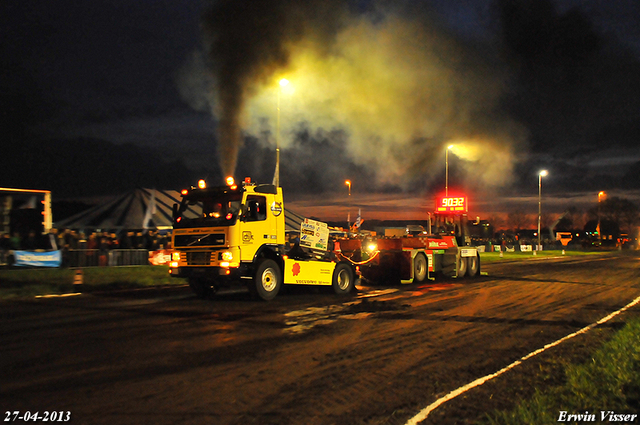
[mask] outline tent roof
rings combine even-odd
[[[54,227],[58,228],[83,229],[99,229],[118,230],[129,229],[133,230],[145,228],[145,222],[148,217],[147,229],[172,228],[172,209],[174,203],[179,203],[181,198],[180,192],[171,190],[163,190],[140,188],[127,193],[117,196],[110,200],[83,211],[68,218],[54,223]],[[285,231],[299,231],[300,225],[305,218],[292,211],[285,209]]]
[[[144,229],[144,220],[153,197],[155,205],[155,211],[148,224],[148,228],[168,227],[172,226],[172,204],[180,201],[180,193],[176,191],[166,191],[140,188],[115,197],[109,201],[97,205],[63,220],[55,222],[55,227],[78,229],[88,228],[99,229]]]

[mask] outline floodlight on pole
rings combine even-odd
[[[351,191],[351,182],[350,180],[346,180],[344,184],[348,186],[349,206],[350,209]],[[350,210],[349,208],[348,215],[348,226],[350,229]]]
[[[455,146],[453,145],[449,145],[446,150],[445,159],[445,196],[448,197],[448,190],[449,170],[449,163],[448,159],[449,151]]]
[[[598,220],[596,230],[598,234],[598,239],[600,240],[602,239],[601,232],[601,203],[604,198],[606,201],[606,194],[603,190],[598,193]]]
[[[539,173],[539,202],[538,223],[538,245],[536,250],[540,250],[541,246],[541,185],[542,177],[546,177],[548,175],[548,171],[546,170],[541,170]]]
[[[279,79],[279,86],[277,96],[277,118],[276,141],[276,167],[275,171],[273,184],[277,187],[279,187],[279,174],[280,152],[280,100],[282,88],[288,85],[289,81],[285,78]]]

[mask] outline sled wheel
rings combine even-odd
[[[463,277],[467,274],[468,264],[467,257],[459,257],[457,270],[458,270],[457,274],[457,278],[461,278]]]
[[[426,256],[420,252],[415,257],[413,263],[413,276],[414,274],[413,283],[421,283],[425,281],[427,277],[428,269],[428,264]]]
[[[475,277],[479,274],[480,268],[480,259],[478,254],[476,254],[476,255],[472,257],[468,257],[468,270],[467,275],[470,277]]]

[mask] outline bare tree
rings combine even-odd
[[[503,230],[504,230],[505,225],[505,221],[504,216],[496,214],[494,214],[488,218],[489,223],[491,223],[492,228],[493,226],[494,231]]]
[[[620,229],[630,234],[633,230],[634,226],[640,222],[640,210],[637,205],[625,198],[613,197],[604,200],[589,210],[588,214],[595,219],[599,218],[603,220],[609,220],[617,224]]]
[[[524,229],[531,225],[531,221],[529,216],[521,210],[519,209],[509,213],[507,217],[507,221],[510,228],[516,231]]]

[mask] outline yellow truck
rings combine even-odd
[[[199,181],[198,186],[182,191],[181,203],[173,206],[172,258],[170,264],[171,276],[187,278],[192,289],[199,297],[210,297],[218,288],[236,283],[244,283],[253,294],[265,300],[272,300],[284,285],[312,285],[332,287],[337,294],[348,294],[355,286],[357,272],[353,264],[347,261],[341,261],[330,248],[327,224],[307,219],[302,222],[298,241],[292,244],[286,240],[283,196],[281,188],[268,184],[258,185],[247,179],[239,186],[229,177],[226,186],[207,187],[205,180]]]

